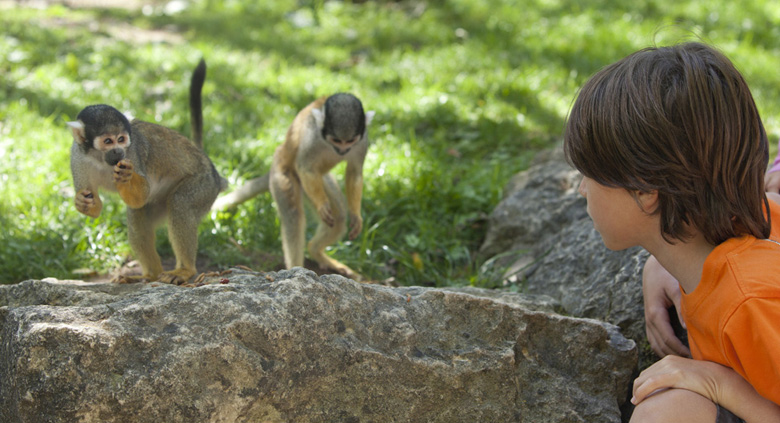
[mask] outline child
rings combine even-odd
[[[780,272],[780,205],[768,201],[764,191],[764,174],[768,157],[767,137],[748,86],[729,60],[715,49],[696,42],[669,47],[643,49],[600,71],[585,84],[574,104],[567,123],[564,148],[568,161],[585,175],[578,191],[588,200],[588,212],[607,247],[616,250],[642,245],[682,288],[682,314],[688,328],[692,359],[670,355],[645,370],[634,382],[632,402],[636,405],[632,421],[693,422],[739,421],[731,413],[748,421],[780,421]]]
[[[780,140],[778,143],[778,154],[773,163],[772,167],[768,171],[765,177],[765,188],[767,192],[780,193]]]
[[[690,357],[690,350],[676,335],[672,326],[670,318],[670,308],[674,307],[677,313],[679,322],[685,327],[684,321],[680,315],[681,307],[681,294],[678,281],[663,268],[652,255],[644,265],[643,282],[644,311],[646,324],[646,332],[650,347],[660,358],[670,354]],[[779,142],[778,153],[772,165],[765,175],[765,189],[770,200],[780,204],[780,142]]]

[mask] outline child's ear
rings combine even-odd
[[[657,209],[658,205],[658,190],[652,190],[648,192],[637,191],[635,195],[638,203],[644,212],[650,214],[654,213]]]

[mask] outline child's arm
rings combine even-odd
[[[685,327],[683,319],[680,314],[681,308],[681,292],[678,281],[651,255],[646,261],[643,271],[642,282],[647,338],[652,349],[660,358],[670,354],[690,357],[690,351],[676,336],[670,322],[669,307],[674,306],[677,312],[679,321]]]
[[[778,144],[778,155],[775,160],[772,167],[770,168],[765,176],[765,190],[768,192],[776,193],[780,192],[780,141]]]
[[[776,193],[780,192],[780,171],[772,171],[774,172],[767,173],[765,177],[765,191],[770,192]]]
[[[697,393],[726,408],[747,422],[756,421],[780,421],[780,406],[761,396],[756,391],[748,382],[732,369],[712,362],[696,360],[670,355],[643,371],[633,384],[633,396],[631,401],[635,406],[657,390],[671,388],[684,389]]]
[[[776,192],[767,192],[767,198],[772,201],[778,204],[780,204],[780,194],[779,194]],[[780,172],[775,172],[779,175],[780,175]]]

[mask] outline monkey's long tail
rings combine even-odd
[[[190,99],[189,97],[192,132],[192,138],[195,144],[202,149],[203,145],[202,135],[203,127],[202,102],[201,97],[202,89],[206,76],[206,64],[204,59],[201,59],[199,63],[193,72],[190,87]]]
[[[236,206],[264,192],[269,191],[269,173],[262,176],[249,180],[241,187],[217,199],[212,206],[212,210],[225,210]]]

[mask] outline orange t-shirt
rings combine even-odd
[[[770,200],[772,231],[769,240],[761,240],[748,236],[730,239],[719,245],[710,253],[705,262],[700,283],[692,293],[682,295],[683,317],[687,325],[691,352],[694,359],[711,361],[730,367],[745,378],[763,397],[780,405],[780,244],[772,241],[780,241],[780,206]]]

